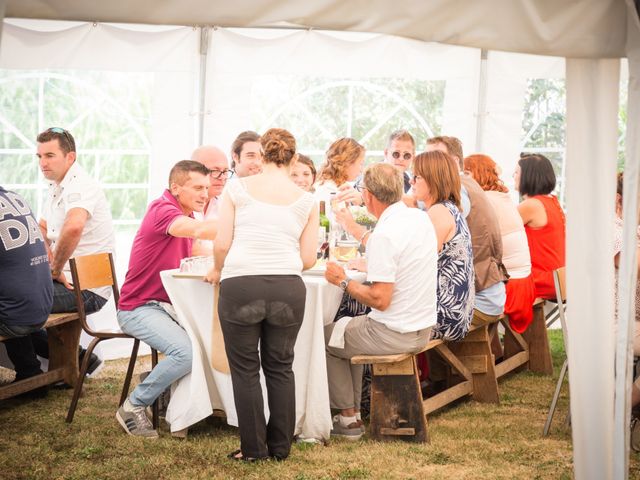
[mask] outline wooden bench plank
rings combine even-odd
[[[49,370],[29,378],[0,387],[0,400],[12,397],[40,387],[62,381],[71,386],[75,385],[78,379],[79,370],[78,361],[78,351],[81,329],[78,313],[62,313],[50,314],[43,328],[47,330],[49,349]],[[8,337],[0,337],[0,341],[8,340]]]
[[[553,375],[553,367],[547,332],[543,307],[544,303],[543,299],[538,299],[534,302],[533,313],[533,321],[522,335],[528,345],[529,351],[529,367],[530,371],[549,375]]]
[[[460,398],[473,393],[473,382],[470,380],[466,380],[449,388],[448,389],[433,396],[423,400],[423,407],[426,415]]]
[[[496,377],[499,378],[519,367],[526,364],[529,360],[529,351],[524,351],[513,355],[507,359],[495,365]]]

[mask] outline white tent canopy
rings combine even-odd
[[[638,181],[640,174],[640,23],[633,0],[592,0],[568,3],[550,0],[436,1],[367,2],[259,0],[231,2],[198,0],[85,2],[69,0],[7,0],[5,17],[94,22],[43,34],[5,23],[0,46],[0,68],[108,68],[135,71],[143,66],[163,79],[154,86],[154,97],[171,98],[155,126],[150,148],[161,163],[153,168],[151,184],[162,185],[166,165],[187,153],[204,133],[205,140],[223,144],[244,122],[228,115],[232,107],[242,111],[246,97],[228,77],[228,71],[242,67],[236,63],[248,57],[266,69],[286,68],[286,61],[270,65],[267,60],[289,46],[288,56],[320,44],[330,52],[324,57],[308,57],[309,69],[337,65],[344,69],[367,67],[367,53],[390,48],[398,52],[392,71],[426,81],[436,75],[454,79],[445,91],[445,133],[460,136],[466,144],[484,148],[501,148],[505,158],[514,158],[518,145],[509,139],[518,135],[508,106],[500,103],[502,92],[523,87],[509,77],[518,58],[498,51],[566,57],[567,105],[567,257],[571,347],[569,354],[575,478],[625,478],[627,470],[630,368],[630,336],[633,332],[635,265],[635,230],[638,208]],[[614,174],[616,165],[619,59],[628,57],[629,73],[625,175],[625,242],[621,272],[620,327],[615,335],[611,251],[613,227]],[[419,40],[414,42],[386,37],[371,38],[358,45],[327,40],[322,32],[294,32],[284,41],[245,39],[226,29],[177,27],[155,35],[151,51],[149,35],[102,24],[106,22],[194,26],[251,27],[292,27],[384,33]],[[435,72],[418,64],[420,58],[459,58],[458,69],[441,67]],[[488,60],[496,65],[484,77],[486,56],[482,51],[492,50]],[[544,68],[557,69],[559,59],[550,59]],[[216,89],[206,89],[205,76],[215,82]],[[480,84],[482,88],[469,90],[469,84]],[[192,117],[191,123],[174,119]]]

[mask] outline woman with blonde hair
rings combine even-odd
[[[502,239],[503,251],[502,261],[506,268],[510,277],[506,286],[506,298],[504,313],[508,315],[510,324],[513,330],[519,333],[524,332],[533,319],[532,305],[535,298],[535,289],[531,272],[531,262],[529,248],[522,218],[518,212],[516,205],[512,201],[507,188],[499,177],[495,161],[487,155],[475,154],[464,158],[464,170],[473,177],[485,192],[497,216]]]
[[[473,314],[475,293],[473,260],[470,235],[467,224],[462,216],[460,192],[461,188],[460,177],[455,161],[448,155],[440,151],[432,151],[419,154],[414,160],[412,185],[413,193],[416,199],[424,202],[436,232],[438,250],[437,323],[433,330],[433,338],[442,338],[446,340],[460,340],[467,334]]]
[[[220,234],[216,239],[214,250],[214,266],[207,276],[208,281],[220,284],[218,310],[230,367],[241,442],[241,448],[229,455],[231,459],[249,461],[270,458],[283,459],[288,456],[293,438],[296,418],[295,399],[295,379],[292,369],[295,342],[304,316],[306,289],[300,272],[314,265],[316,260],[318,210],[312,195],[296,186],[289,176],[289,167],[296,157],[296,141],[287,130],[270,128],[261,138],[263,165],[261,173],[229,182],[223,196],[219,219]],[[261,366],[266,380],[270,418],[265,421],[259,371]]]
[[[315,186],[315,195],[317,200],[326,202],[327,208],[329,214],[331,200],[354,203],[358,205],[362,205],[362,195],[347,182],[353,182],[360,176],[364,162],[365,154],[365,148],[352,138],[340,138],[333,143],[326,152],[326,161],[322,166],[318,175],[319,178]]]

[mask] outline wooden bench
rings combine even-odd
[[[420,352],[389,355],[360,355],[352,357],[351,364],[372,364],[370,435],[374,440],[387,440],[400,439],[417,442],[429,442],[426,415],[464,396],[471,395],[473,399],[482,402],[499,403],[499,398],[493,356],[491,350],[488,325],[472,327],[465,338],[457,342],[448,342],[441,340],[432,340]],[[423,400],[419,381],[415,355],[426,351],[435,351],[453,371],[455,380],[447,389]]]
[[[62,381],[69,385],[74,386],[78,378],[78,351],[81,329],[78,313],[59,313],[50,315],[43,328],[47,329],[49,350],[49,367],[47,372],[0,387],[0,401],[44,386]],[[0,341],[6,341],[9,337],[0,336]]]
[[[529,349],[529,370],[533,372],[548,375],[553,375],[553,366],[550,347],[548,337],[544,311],[545,300],[538,298],[533,305],[533,321],[522,335],[522,337],[527,344]]]

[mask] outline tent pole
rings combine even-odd
[[[206,89],[207,67],[209,40],[209,35],[210,27],[205,26],[200,28],[200,57],[199,80],[199,89],[198,128],[198,146],[203,145],[204,133],[204,123],[206,100]]]
[[[487,75],[488,52],[486,49],[481,49],[481,59],[479,76],[478,99],[478,104],[476,118],[476,134],[475,151],[478,153],[483,153],[484,147],[484,141],[487,113],[487,93],[488,83]]]
[[[6,0],[0,0],[0,43],[1,45],[2,34],[3,20],[4,20],[6,4]]]
[[[608,480],[613,478],[614,349],[614,264],[610,252],[614,230],[615,178],[618,134],[617,129],[620,59],[584,59],[566,58],[567,97],[566,158],[566,196],[567,202],[566,239],[567,296],[570,307],[567,329],[570,340],[567,353],[569,364],[574,473],[576,480],[592,479]]]
[[[627,3],[627,54],[629,69],[626,140],[623,197],[623,245],[621,256],[619,273],[618,326],[616,336],[616,346],[615,371],[622,373],[616,376],[614,408],[614,436],[613,451],[614,479],[628,479],[629,456],[631,399],[633,344],[635,326],[635,296],[636,288],[632,288],[637,282],[637,263],[636,254],[637,250],[636,227],[638,223],[638,207],[640,203],[638,185],[640,178],[640,20],[634,3],[630,0]]]

